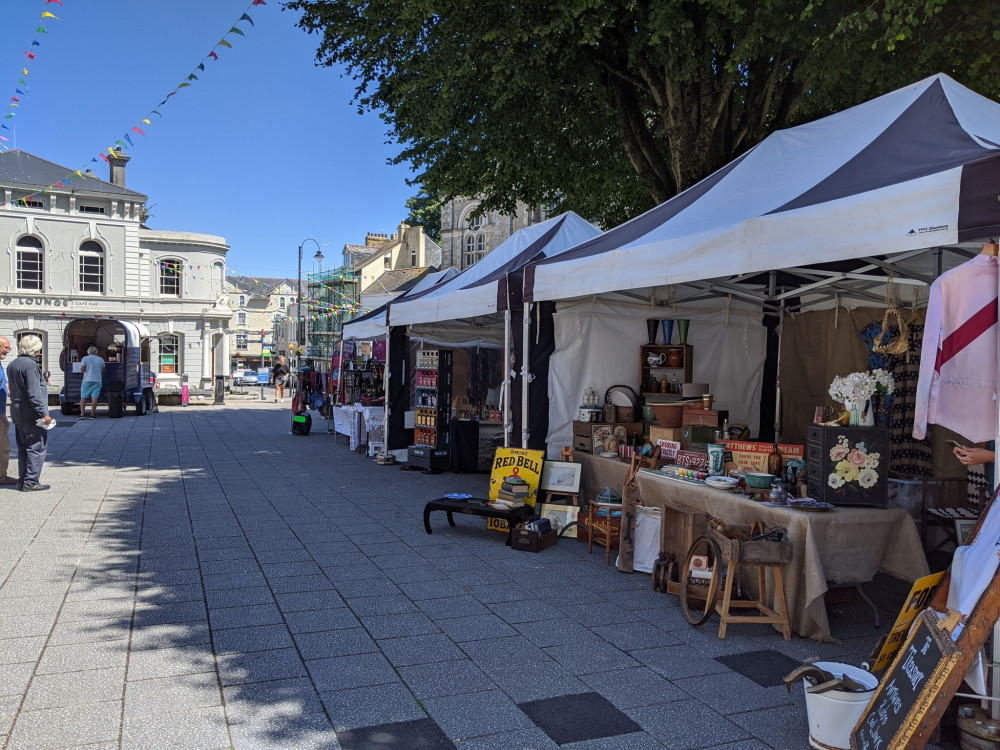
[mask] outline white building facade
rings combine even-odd
[[[63,332],[70,319],[85,317],[103,317],[137,322],[149,329],[151,365],[163,388],[179,387],[185,375],[190,386],[210,388],[214,374],[229,374],[229,325],[232,312],[224,290],[225,260],[229,247],[222,237],[188,232],[151,230],[141,226],[146,195],[125,188],[125,155],[110,158],[110,181],[106,182],[87,172],[83,178],[67,179],[74,171],[19,150],[0,153],[0,246],[6,254],[0,266],[0,332],[14,343],[23,335],[33,332],[43,340],[42,368],[50,372],[52,385],[63,384]]]

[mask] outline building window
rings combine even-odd
[[[43,347],[41,351],[34,358],[44,372],[45,368],[44,361],[44,356],[46,349],[46,336],[43,331],[33,330],[23,330],[15,333],[16,342],[14,348],[16,354],[19,343],[24,336],[31,335],[37,336],[41,339]]]
[[[235,336],[235,346],[237,350],[247,349],[249,344],[249,335],[247,331],[236,331]]]
[[[468,220],[469,230],[473,232],[477,232],[483,227],[484,217],[480,215],[481,216],[471,216]]]
[[[86,241],[81,246],[79,253],[79,288],[81,292],[104,294],[104,274],[105,268],[104,251],[101,245],[93,241]]]
[[[37,197],[30,197],[28,198],[18,199],[15,205],[19,208],[25,208],[44,209],[44,203]]]
[[[237,313],[237,325],[247,325],[247,316],[246,312],[241,311]]]
[[[17,241],[16,268],[16,278],[18,290],[35,291],[43,291],[43,246],[40,240],[31,236],[25,236]]]
[[[106,213],[105,208],[102,206],[87,205],[81,204],[78,208],[79,213],[83,213],[100,214],[102,215]]]
[[[245,306],[246,302],[246,299],[244,295],[239,295],[239,306],[241,307]]]
[[[391,269],[391,262],[392,260],[391,253],[386,253],[383,257],[383,267],[387,270]]]
[[[463,259],[463,268],[467,268],[482,259],[486,255],[485,246],[485,234],[482,233],[478,234],[470,234],[466,236],[465,243],[465,251]]]
[[[417,267],[418,261],[418,256],[417,249],[413,248],[410,252],[410,267]]]
[[[284,297],[280,297],[279,300],[279,308],[283,310],[286,306],[286,300]]]
[[[171,260],[162,260],[158,262],[159,272],[159,287],[161,296],[180,296],[181,292],[181,275],[183,267],[181,261]]]
[[[181,350],[180,345],[180,336],[172,334],[164,334],[159,337],[159,374],[172,374],[181,372],[180,354]]]

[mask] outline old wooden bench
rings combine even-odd
[[[490,505],[488,500],[476,498],[464,499],[440,498],[429,502],[424,506],[423,517],[425,529],[428,534],[433,534],[430,524],[430,514],[434,511],[446,511],[449,524],[453,527],[456,525],[453,516],[455,512],[505,520],[508,525],[508,533],[505,544],[510,547],[513,528],[517,525],[531,520],[534,516],[534,508],[528,505],[512,508],[503,508]]]

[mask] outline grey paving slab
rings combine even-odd
[[[230,739],[222,706],[198,709],[190,709],[168,713],[133,715],[126,714],[123,721],[121,744],[122,750],[146,750],[152,747],[175,747],[193,750],[216,750],[230,747]]]
[[[221,630],[229,628],[246,628],[254,626],[280,624],[284,622],[281,612],[274,603],[225,608],[217,608],[210,610],[209,617],[210,626],[214,630]]]
[[[607,671],[583,675],[580,679],[620,709],[634,708],[690,699],[690,695],[660,675],[644,667],[637,667],[627,669]]]
[[[124,640],[117,640],[52,646],[46,648],[36,670],[40,674],[109,668],[124,668],[128,654],[128,643]]]
[[[517,631],[495,615],[489,614],[439,619],[436,624],[453,640],[457,642],[499,638],[517,635]]]
[[[428,715],[406,686],[400,683],[388,684],[355,688],[321,693],[321,698],[335,730],[340,731],[406,721],[425,719]]]
[[[347,606],[285,613],[284,618],[290,631],[295,634],[353,628],[360,627],[361,623],[352,611]]]
[[[16,695],[23,694],[27,688],[35,668],[34,663],[19,663],[15,664],[0,665],[0,695]]]
[[[506,732],[537,729],[534,724],[502,691],[494,690],[457,696],[452,696],[429,699],[423,702],[425,709],[447,735],[454,740]]]
[[[279,624],[228,628],[213,631],[213,640],[214,650],[216,654],[235,653],[244,653],[293,647],[294,643],[291,635],[285,625],[279,622]]]
[[[486,691],[497,687],[487,675],[470,661],[466,659],[462,660],[440,662],[399,668],[398,673],[409,687],[414,695],[419,699]]]
[[[35,675],[26,694],[22,710],[30,710],[56,708],[81,704],[121,700],[125,673],[124,666],[118,668],[102,669]]]
[[[310,677],[317,689],[322,692],[342,690],[351,688],[399,682],[399,675],[381,653],[366,653],[353,655],[313,660],[307,662]]]
[[[749,733],[700,702],[692,700],[628,709],[623,712],[667,748],[676,749],[702,748],[751,738]]]
[[[13,638],[0,640],[0,665],[23,663],[29,662],[34,663],[40,656],[46,641],[45,636],[35,636],[24,638]]]
[[[165,678],[142,680],[131,680],[124,684],[125,716],[139,716],[152,713],[165,713],[182,710],[203,708],[221,705],[222,699],[218,681],[214,672],[190,675],[182,675]]]
[[[304,633],[295,636],[295,642],[298,647],[303,659],[309,660],[374,652],[380,650],[375,642],[363,628],[352,628],[332,631]]]
[[[345,606],[345,602],[337,591],[331,589],[306,592],[284,593],[277,594],[275,598],[282,612],[296,612],[322,609],[337,608]]]
[[[74,706],[20,712],[12,729],[7,746],[7,750],[42,750],[46,748],[66,748],[106,742],[118,742],[122,706],[121,701],[87,704],[84,709]]]
[[[583,675],[604,671],[624,669],[638,667],[639,663],[624,652],[608,643],[599,642],[580,645],[574,644],[567,644],[543,649],[550,657],[574,674]]]
[[[399,638],[389,638],[378,640],[376,644],[391,664],[398,667],[464,658],[466,654],[449,638],[443,634],[433,634]]]

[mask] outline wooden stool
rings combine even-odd
[[[743,541],[727,537],[715,528],[709,528],[709,534],[718,542],[721,556],[715,564],[727,563],[727,573],[722,592],[722,601],[716,604],[715,610],[720,616],[719,639],[725,639],[727,626],[731,623],[765,623],[779,625],[785,641],[791,640],[790,627],[783,584],[782,565],[791,561],[792,547],[790,541]],[[743,600],[733,599],[733,587],[738,576],[740,566],[755,566],[758,572],[758,593],[756,600]],[[774,610],[767,604],[766,569],[771,569],[775,585],[774,596],[778,610]],[[756,610],[756,614],[748,615],[733,614],[733,610],[750,609]]]
[[[621,511],[621,504],[615,503],[603,503],[591,501],[588,512],[588,554],[592,553],[592,547],[594,543],[605,546],[605,562],[607,566],[610,562],[610,553],[615,542],[620,542],[621,524],[621,519],[614,519],[611,513],[615,510]],[[596,512],[602,509],[607,509],[607,516],[598,516]]]

